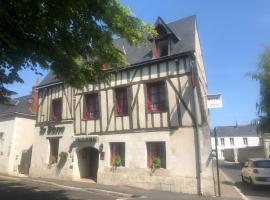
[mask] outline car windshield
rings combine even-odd
[[[270,168],[270,161],[258,161],[254,162],[254,167],[261,168]]]

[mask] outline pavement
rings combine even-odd
[[[241,176],[241,167],[239,163],[220,161],[220,170],[225,180],[225,182],[222,184],[223,188],[226,184],[226,180],[230,183],[227,184],[231,184],[235,191],[240,195],[242,199],[247,200],[270,200],[270,187],[268,186],[262,186],[256,187],[254,188],[247,184],[242,183]],[[226,192],[225,196],[229,197],[231,192]],[[233,193],[231,196],[234,196]]]
[[[0,194],[1,200],[16,200],[20,197],[19,199],[36,200],[43,200],[47,199],[52,200],[68,200],[72,199],[81,200],[108,200],[112,199],[119,200],[137,199],[156,200],[212,200],[217,199],[217,197],[202,196],[170,192],[162,191],[150,190],[146,190],[133,187],[123,186],[110,186],[84,182],[72,181],[59,180],[38,178],[20,177],[13,177],[4,175],[0,175]],[[234,195],[231,195],[218,198],[220,200],[230,200],[239,199],[240,196]],[[228,183],[223,190],[232,193],[233,189]]]

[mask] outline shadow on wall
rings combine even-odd
[[[63,168],[67,160],[68,154],[67,152],[61,152],[59,155],[60,158],[58,164],[57,162],[56,171],[56,175],[58,175],[62,172],[61,171]]]
[[[29,174],[29,171],[31,163],[32,151],[33,145],[31,145],[27,150],[23,150],[21,156],[20,166],[19,164],[18,166],[18,170],[20,174]]]

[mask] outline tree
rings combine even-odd
[[[124,54],[113,46],[113,38],[120,37],[125,39],[132,45],[139,45],[146,44],[146,34],[154,36],[155,32],[153,27],[145,23],[132,15],[128,8],[122,6],[118,0],[27,0],[18,1],[14,0],[0,1],[0,77],[0,101],[14,93],[6,88],[5,85],[23,81],[18,74],[21,69],[29,68],[39,74],[38,67],[46,69],[50,69],[65,82],[75,87],[80,87],[86,84],[95,82],[99,80],[106,80],[110,74],[101,70],[100,66],[107,65],[114,69],[125,64],[125,59]]]
[[[258,104],[257,102],[257,107],[259,119],[259,126],[260,130],[264,133],[266,132],[270,132],[270,47],[266,48],[265,48],[264,52],[261,54],[259,62],[257,71],[251,75],[255,80],[259,81],[260,87],[260,96]]]

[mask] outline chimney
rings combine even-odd
[[[38,89],[36,87],[39,83],[39,76],[38,78],[37,76],[35,85],[36,86],[32,87],[32,92],[31,99],[29,107],[33,113],[37,113],[38,109]]]
[[[29,106],[31,110],[33,113],[37,113],[38,109],[38,89],[36,87],[32,87],[32,92],[30,106]]]

